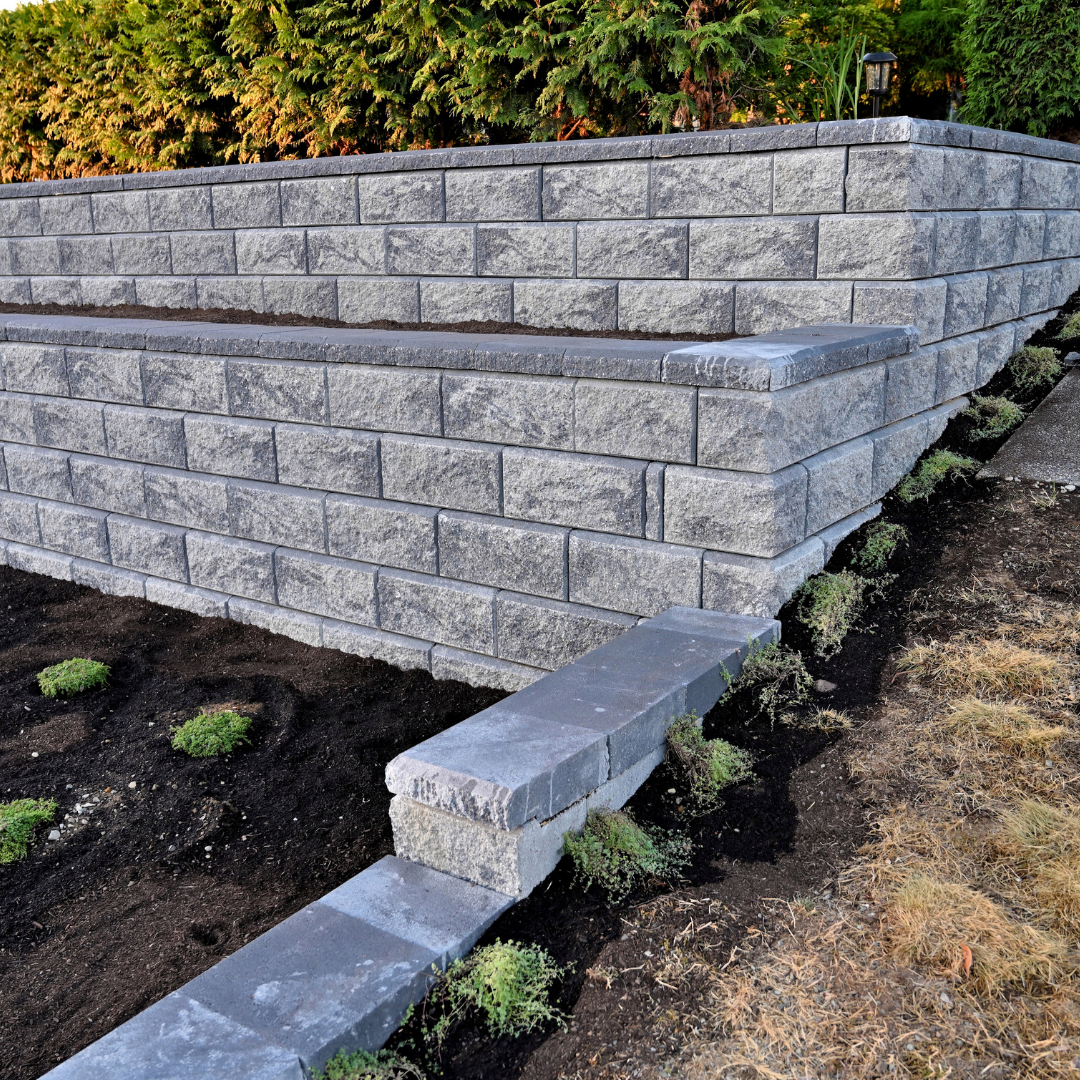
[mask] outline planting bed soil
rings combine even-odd
[[[32,1080],[393,849],[383,769],[392,756],[502,698],[502,691],[477,689],[282,638],[257,628],[194,615],[0,567],[0,802],[23,798],[56,799],[64,837],[51,843],[44,828],[25,860],[0,867],[0,1074],[7,1080]],[[195,760],[171,748],[169,731],[204,706],[228,703],[254,717],[250,744],[225,757]],[[43,698],[35,678],[40,669],[76,655],[111,665],[109,686],[65,699]]]
[[[555,327],[545,328],[498,321],[469,321],[453,323],[409,323],[381,320],[364,323],[351,323],[323,318],[232,309],[179,309],[126,304],[111,306],[0,303],[0,314],[78,316],[123,319],[144,319],[187,322],[195,321],[232,324],[249,324],[273,326],[326,327],[396,331],[425,331],[479,334],[508,334],[538,336],[562,336],[630,340],[687,341],[721,341],[735,338],[735,334],[658,333],[620,329],[589,331]]]

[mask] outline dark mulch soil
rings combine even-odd
[[[108,597],[78,586],[0,567],[0,801],[26,797],[54,798],[72,818],[61,842],[38,841],[24,861],[0,867],[0,1075],[7,1080],[31,1080],[392,850],[384,767],[393,755],[502,698],[502,692],[434,681],[426,672],[401,672],[383,663],[309,647],[249,626],[191,615],[137,600]],[[194,760],[170,748],[168,729],[206,704],[232,703],[257,706],[251,746],[221,759]],[[45,699],[34,679],[39,669],[72,656],[90,656],[113,666],[109,687],[63,700]],[[93,810],[86,815],[72,812],[88,796]]]
[[[313,326],[395,331],[425,331],[476,334],[504,334],[634,340],[679,341],[721,341],[735,338],[735,334],[668,334],[615,329],[590,331],[561,328],[545,328],[505,322],[477,320],[453,323],[415,323],[378,320],[360,324],[307,316],[268,313],[231,309],[181,309],[135,305],[108,306],[0,303],[0,314],[84,316],[97,318],[144,319],[171,321],[309,327]]]

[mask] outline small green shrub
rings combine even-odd
[[[678,836],[656,828],[647,829],[636,822],[628,811],[601,809],[589,811],[583,832],[579,837],[568,832],[564,837],[564,851],[571,857],[575,870],[575,882],[587,889],[596,884],[604,890],[612,902],[620,900],[641,883],[651,878],[673,879],[689,861],[692,845],[688,838]]]
[[[242,742],[251,744],[247,735],[252,723],[251,719],[230,710],[204,711],[171,731],[173,748],[183,751],[193,757],[208,757],[231,752]]]
[[[392,1052],[383,1050],[371,1053],[361,1049],[350,1053],[342,1050],[327,1062],[324,1072],[313,1070],[313,1080],[424,1080],[424,1072],[416,1065]]]
[[[1055,349],[1047,347],[1024,346],[1010,358],[1008,367],[1018,391],[1022,394],[1033,392],[1050,383],[1062,373],[1062,364]]]
[[[876,521],[867,529],[861,546],[852,559],[852,565],[865,576],[875,576],[884,573],[901,543],[906,542],[908,535],[907,530],[901,525],[892,522]]]
[[[69,695],[105,686],[110,672],[109,666],[92,660],[81,658],[73,658],[43,669],[37,676],[39,686],[44,696],[52,698]]]
[[[1080,309],[1068,317],[1057,335],[1058,340],[1070,340],[1080,337]]]
[[[772,727],[784,709],[808,703],[813,685],[813,680],[800,653],[772,642],[764,646],[752,645],[738,677],[731,682],[729,689],[723,700],[727,701],[736,695],[745,694],[750,702],[751,718],[768,717]]]
[[[0,806],[0,864],[11,863],[25,858],[37,827],[52,821],[57,809],[57,804],[54,800],[36,799],[18,799]]]
[[[974,420],[974,425],[968,435],[969,441],[979,441],[999,438],[1018,426],[1024,419],[1023,409],[1005,397],[986,397],[974,395],[968,408],[964,410],[963,415]]]
[[[442,1007],[442,1013],[431,1031],[436,1043],[440,1045],[453,1025],[470,1013],[478,1012],[485,1018],[490,1036],[517,1036],[531,1032],[550,1022],[565,1022],[564,1014],[550,1002],[553,985],[565,974],[565,969],[557,965],[544,949],[511,941],[504,943],[497,940],[495,944],[476,950],[466,957],[451,963],[444,976],[432,991],[430,1000]]]
[[[973,459],[948,450],[937,450],[924,459],[911,473],[902,480],[897,489],[897,495],[903,502],[912,502],[918,499],[928,499],[939,484],[946,479],[956,479],[975,472],[979,467],[979,463]]]
[[[865,606],[865,594],[870,582],[849,570],[843,570],[838,573],[821,573],[807,580],[796,592],[794,598],[797,602],[796,617],[809,630],[816,655],[828,658],[835,654]]]
[[[689,714],[676,719],[667,730],[668,760],[670,766],[688,788],[692,807],[699,814],[712,812],[722,805],[720,791],[752,776],[752,758],[747,752],[722,739],[705,739],[695,715]]]

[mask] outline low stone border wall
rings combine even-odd
[[[703,716],[723,695],[751,645],[778,639],[777,622],[677,607],[640,624],[616,640],[398,757],[387,767],[388,785],[397,793],[392,809],[397,856],[385,858],[285,921],[46,1074],[53,1080],[300,1080],[342,1049],[379,1049],[431,984],[432,971],[465,954],[499,915],[543,880],[560,859],[564,832],[580,829],[590,807],[623,805],[663,759],[666,727],[674,717],[692,710]]]

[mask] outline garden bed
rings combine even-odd
[[[0,583],[0,801],[44,797],[58,802],[57,822],[69,816],[59,843],[40,837],[25,860],[0,867],[0,1074],[11,1080],[32,1080],[302,907],[393,850],[383,769],[395,754],[504,697],[503,692],[434,681],[429,674],[307,646],[253,627],[194,615],[1,567]],[[172,749],[168,730],[206,705],[235,703],[253,715],[252,745],[224,757],[195,760]],[[43,697],[34,678],[43,667],[73,656],[88,656],[112,665],[109,686],[56,701]]]

